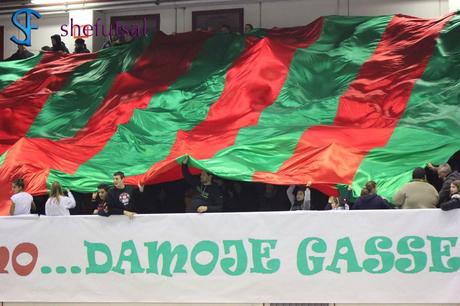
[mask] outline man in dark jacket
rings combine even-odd
[[[123,172],[119,171],[114,173],[113,180],[114,188],[111,189],[108,194],[108,208],[109,214],[121,215],[125,215],[131,217],[135,215],[136,209],[136,201],[139,197],[139,193],[142,193],[144,189],[144,185],[138,184],[139,190],[135,189],[134,187],[125,185],[124,180],[125,177]]]
[[[26,49],[24,45],[17,45],[18,49],[15,53],[5,60],[6,61],[19,60],[28,58],[33,56],[34,54],[30,52]]]
[[[64,42],[61,41],[61,39],[60,35],[56,34],[52,36],[51,37],[52,44],[51,51],[66,53],[66,54],[70,53],[66,46],[65,46]]]
[[[259,211],[287,211],[291,209],[291,204],[289,200],[286,196],[287,193],[286,186],[281,186],[269,184],[259,184],[259,191]],[[310,197],[308,205],[310,208],[311,199]]]
[[[432,170],[436,172],[437,172],[439,178],[443,180],[443,183],[441,188],[439,192],[439,203],[447,202],[450,198],[450,186],[452,182],[456,180],[460,180],[460,173],[457,171],[452,171],[452,169],[450,165],[446,163],[444,163],[436,167],[435,167],[428,163],[428,167]]]
[[[192,201],[191,210],[186,212],[196,212],[200,213],[209,212],[223,212],[223,197],[222,193],[220,189],[217,185],[212,183],[212,175],[206,172],[207,171],[202,171],[199,179],[191,175],[188,168],[188,161],[189,159],[187,155],[183,160],[182,165],[182,173],[184,178],[190,185],[195,186],[197,193],[192,197]]]

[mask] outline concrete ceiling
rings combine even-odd
[[[88,9],[107,10],[123,7],[124,8],[151,7],[159,7],[163,8],[168,7],[200,6],[213,4],[237,4],[275,1],[273,0],[81,0],[74,2],[75,0],[69,3],[63,0],[62,3],[56,4],[41,5],[31,4],[31,0],[0,0],[0,15],[8,15],[21,8],[27,7],[36,9],[42,12],[52,12],[86,8]],[[283,0],[286,1],[293,1],[291,0]]]

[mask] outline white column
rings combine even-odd
[[[448,2],[449,8],[449,12],[453,12],[459,10],[460,10],[460,0],[449,0]]]
[[[92,27],[87,27],[87,29],[94,28],[94,25],[93,14],[94,16],[93,10],[88,9],[84,9],[80,10],[69,11],[69,15],[68,26],[69,34],[64,38],[66,38],[65,42],[70,52],[72,53],[74,49],[74,42],[78,35],[78,28],[74,26],[73,37],[71,34],[71,24],[80,26],[80,36],[84,36],[83,29],[85,25],[89,25]],[[95,34],[94,29],[91,31],[86,31],[87,34],[91,33],[90,37],[84,37],[87,48],[91,51],[93,51],[93,38]],[[98,30],[101,32],[101,29]],[[99,46],[96,47],[99,48]]]
[[[337,11],[337,15],[348,16],[349,14],[349,0],[337,0],[337,7],[338,5]]]

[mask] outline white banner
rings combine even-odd
[[[460,303],[460,210],[445,212],[438,210],[390,210],[386,211],[311,211],[232,214],[210,214],[140,215],[131,220],[123,216],[102,217],[96,216],[52,217],[0,217],[0,302],[129,302],[246,303],[279,302],[293,303],[308,302],[365,303]]]

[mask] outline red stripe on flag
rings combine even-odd
[[[256,181],[267,181],[280,184],[301,183],[310,180],[332,193],[332,189],[325,188],[324,184],[333,185],[339,183],[350,184],[361,162],[372,148],[386,146],[405,109],[415,83],[421,77],[430,58],[437,38],[440,32],[453,15],[435,21],[397,15],[392,20],[385,30],[382,39],[371,57],[361,68],[357,78],[350,86],[346,93],[340,99],[337,113],[333,126],[314,126],[306,130],[299,141],[294,153],[280,168],[276,173],[256,172],[252,178]]]
[[[24,137],[37,116],[52,93],[60,90],[64,85],[68,78],[77,67],[96,58],[96,54],[87,54],[75,56],[69,56],[54,52],[46,52],[39,64],[24,76],[0,92],[0,156],[11,146],[22,137]]]
[[[219,99],[211,106],[206,119],[189,131],[179,131],[175,142],[168,157],[152,166],[146,174],[126,178],[128,183],[134,183],[139,179],[148,183],[172,180],[181,178],[180,169],[175,161],[177,157],[188,154],[197,159],[203,159],[210,158],[223,149],[234,144],[238,133],[241,128],[257,124],[263,110],[274,103],[287,77],[292,59],[298,48],[306,48],[312,44],[319,38],[323,23],[323,18],[319,18],[308,26],[282,29],[271,30],[266,37],[261,39],[258,43],[254,43],[254,38],[248,37],[247,48],[228,71],[224,90]]]

